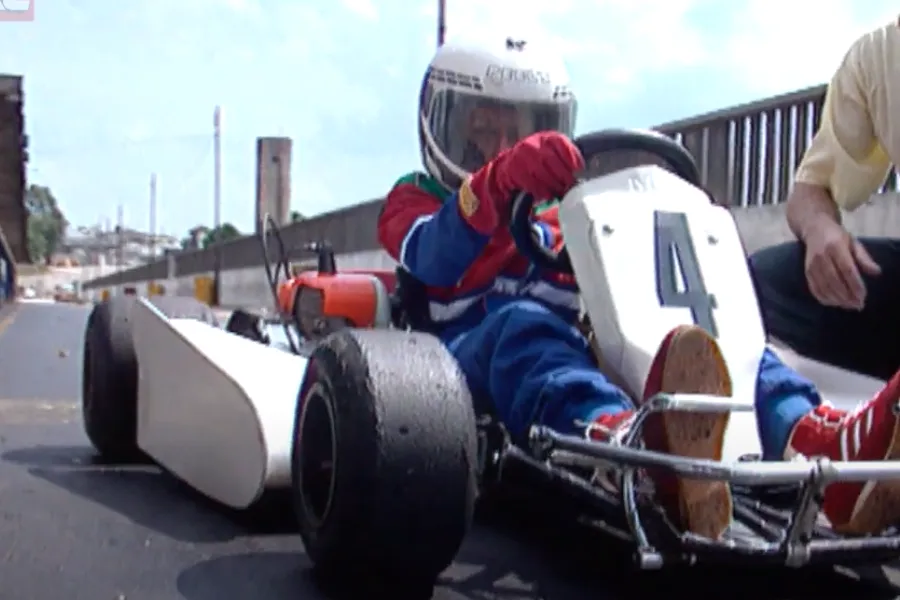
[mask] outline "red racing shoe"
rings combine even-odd
[[[605,414],[601,416],[589,426],[588,431],[589,438],[595,441],[607,442],[614,441],[619,441],[629,429],[634,415],[634,410],[626,410],[621,412],[612,414]]]
[[[826,405],[821,405],[802,418],[794,427],[785,450],[785,458],[789,460],[801,456],[811,459],[824,456],[833,461],[867,461],[900,460],[898,405],[900,398],[900,372],[898,372],[874,398],[853,411],[842,411]],[[826,488],[823,509],[835,531],[846,534],[863,535],[880,533],[889,526],[900,523],[900,481],[834,483]]]
[[[634,410],[625,410],[617,413],[600,415],[593,423],[588,425],[586,432],[588,439],[599,442],[610,443],[621,443],[622,439],[629,430],[633,421]],[[619,483],[618,465],[611,463],[606,463],[596,468],[591,480],[593,484],[601,486],[611,493],[615,493],[620,490]]]
[[[728,396],[732,395],[732,382],[722,354],[714,338],[698,326],[680,326],[669,333],[663,341],[653,361],[643,394],[645,400],[660,392]],[[720,538],[732,521],[732,499],[729,484],[723,481],[693,480],[676,477],[671,473],[652,470],[648,473],[654,481],[657,498],[666,509],[671,519],[684,530],[715,540]],[[682,411],[666,411],[650,415],[643,425],[643,439],[647,449],[679,456],[721,461],[725,433],[730,417],[729,413],[705,413]]]
[[[645,400],[659,392],[729,396],[733,393],[731,379],[717,342],[704,330],[695,326],[682,326],[674,329],[665,337],[653,361],[643,394]],[[720,538],[732,521],[732,500],[729,485],[721,481],[691,480],[676,477],[668,472],[648,470],[656,488],[656,496],[673,522],[684,530],[713,539]],[[682,411],[668,411],[650,415],[643,424],[643,440],[646,448],[663,453],[700,459],[721,460],[725,432],[729,418],[729,413],[714,414]],[[630,427],[632,412],[602,416],[590,429],[591,438],[602,442],[617,438]]]

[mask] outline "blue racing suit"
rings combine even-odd
[[[449,194],[434,180],[418,172],[400,178],[387,197],[378,225],[379,240],[388,253],[427,287],[430,314],[440,336],[458,361],[474,395],[490,397],[498,416],[512,435],[520,440],[532,423],[542,423],[562,433],[577,433],[600,416],[633,408],[631,399],[599,371],[587,340],[575,326],[580,305],[573,277],[537,268],[518,253],[505,227],[490,237],[476,232],[460,214],[456,194]],[[780,459],[794,423],[820,402],[814,386],[784,364],[768,350],[760,363],[756,402],[762,445],[767,458]],[[543,244],[555,248],[561,242],[555,206],[535,215],[535,231]]]

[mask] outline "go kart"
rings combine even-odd
[[[746,259],[734,220],[702,190],[693,158],[676,142],[654,133],[614,130],[582,136],[576,142],[590,165],[605,153],[636,152],[655,157],[661,166],[641,164],[609,173],[591,172],[560,201],[558,211],[566,248],[557,254],[541,246],[532,233],[533,198],[521,193],[512,204],[511,231],[519,250],[539,266],[575,273],[603,367],[629,394],[641,389],[658,343],[673,326],[695,322],[716,336],[732,375],[734,392],[731,398],[660,394],[642,406],[632,433],[620,444],[599,444],[534,425],[526,444],[514,444],[492,414],[487,398],[473,398],[453,358],[433,334],[424,287],[403,270],[339,272],[327,243],[307,247],[318,255],[318,269],[293,274],[277,229],[266,227],[261,238],[268,280],[280,315],[276,323],[240,310],[220,329],[208,308],[186,298],[113,298],[94,307],[85,335],[84,414],[87,433],[98,450],[111,458],[147,457],[204,494],[230,507],[248,508],[271,490],[290,489],[306,551],[320,573],[430,587],[454,558],[470,526],[476,501],[499,486],[543,486],[572,503],[582,521],[633,545],[637,566],[648,570],[672,563],[729,562],[792,566],[888,561],[900,551],[900,537],[892,529],[879,536],[847,538],[834,533],[820,515],[824,487],[834,482],[900,478],[900,465],[889,462],[761,462],[753,404],[757,366],[767,343]],[[687,477],[730,481],[734,494],[734,522],[724,538],[716,541],[677,531],[669,524],[640,479],[643,468],[665,469]],[[673,409],[732,413],[721,462],[694,460],[641,449],[640,425],[649,413]],[[851,404],[874,393],[882,382],[814,362],[779,348],[785,360],[817,383],[824,397],[836,404]],[[590,482],[596,467],[612,464],[621,480],[617,492]]]

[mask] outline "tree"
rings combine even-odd
[[[185,250],[195,250],[201,248],[203,245],[203,241],[210,230],[208,227],[201,225],[197,225],[189,230],[187,236],[181,240],[181,247]]]
[[[290,222],[293,223],[305,220],[305,217],[298,211],[291,211],[290,214]]]
[[[65,236],[68,223],[59,207],[56,199],[49,187],[32,184],[27,189],[25,195],[25,207],[28,212],[27,231],[27,241],[29,254],[32,261],[49,263]]]
[[[206,248],[216,243],[220,243],[239,238],[242,235],[236,227],[230,223],[223,223],[220,227],[209,230],[208,231],[203,239],[202,247]]]

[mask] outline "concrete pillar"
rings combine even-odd
[[[270,215],[279,226],[286,224],[290,221],[290,204],[292,139],[288,138],[257,138],[257,145],[256,218],[256,228],[259,233],[266,214]]]

